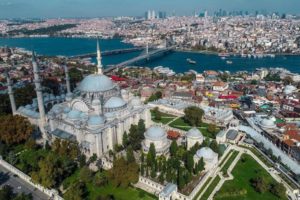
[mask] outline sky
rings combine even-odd
[[[94,17],[117,16],[143,16],[146,10],[165,11],[169,13],[175,12],[178,15],[191,15],[192,13],[207,10],[211,13],[220,8],[224,9],[228,11],[235,10],[254,11],[256,10],[263,11],[263,10],[272,12],[276,11],[280,12],[296,14],[300,14],[300,0],[0,0],[0,18],[47,18],[70,17]]]

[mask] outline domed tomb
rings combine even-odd
[[[187,149],[189,150],[191,148],[197,143],[200,145],[202,144],[204,139],[202,134],[198,128],[194,127],[188,131],[186,135],[187,145]]]
[[[209,170],[217,166],[218,162],[218,154],[213,151],[213,150],[208,147],[204,147],[200,149],[199,149],[196,153],[194,157],[195,163],[198,163],[202,157],[205,164],[205,170]]]
[[[148,153],[151,143],[153,143],[154,144],[156,151],[157,154],[160,155],[168,152],[169,146],[170,146],[170,142],[167,138],[167,134],[163,128],[156,126],[152,126],[144,133],[145,139],[142,144],[144,152]]]

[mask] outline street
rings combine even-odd
[[[34,200],[46,200],[50,198],[45,194],[26,182],[24,181],[20,178],[16,176],[15,176],[5,168],[4,167],[0,165],[0,187],[2,187],[5,185],[9,185],[12,187],[13,187],[14,192],[19,193],[23,193],[27,194],[31,193],[33,197]]]

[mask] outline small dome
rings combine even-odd
[[[55,100],[55,97],[52,93],[49,98],[51,100]]]
[[[271,119],[264,118],[266,119],[262,119],[260,123],[263,128],[275,128],[276,126],[273,120]]]
[[[74,109],[75,110],[71,110],[68,114],[67,117],[73,120],[80,119],[80,116],[82,112]]]
[[[193,128],[188,131],[186,136],[190,138],[200,139],[204,137],[203,136],[199,129],[198,129],[194,127],[195,128]]]
[[[64,108],[64,113],[68,113],[72,110],[68,107]]]
[[[196,154],[200,159],[202,156],[204,160],[212,160],[218,155],[215,152],[208,147],[204,147],[200,149],[196,152]]]
[[[140,106],[141,105],[141,101],[139,97],[134,97],[131,101],[132,106]]]
[[[33,106],[29,104],[24,107],[27,109],[31,109],[32,107]]]
[[[119,97],[112,97],[104,104],[104,108],[118,108],[124,106],[126,103],[124,100]]]
[[[92,101],[92,105],[96,106],[101,105],[101,103],[100,99],[95,99]]]
[[[166,132],[161,127],[155,126],[153,126],[149,128],[145,133],[145,137],[152,140],[160,140],[166,137]]]
[[[104,75],[96,74],[91,74],[93,75],[86,76],[80,84],[78,88],[80,91],[85,92],[101,92],[110,90],[114,88],[115,86],[115,85],[111,79]]]
[[[54,105],[52,109],[54,113],[58,114],[62,112],[63,112],[63,108],[61,106],[55,105],[55,107]]]
[[[92,115],[94,116],[90,116],[87,123],[88,123],[89,126],[98,126],[104,124],[105,121],[104,118],[98,115]]]

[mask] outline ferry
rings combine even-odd
[[[196,64],[196,61],[193,60],[189,58],[185,60],[190,64]]]
[[[155,67],[154,66],[154,70],[161,74],[165,74],[167,76],[172,76],[176,74],[173,70],[167,67],[159,66]]]

